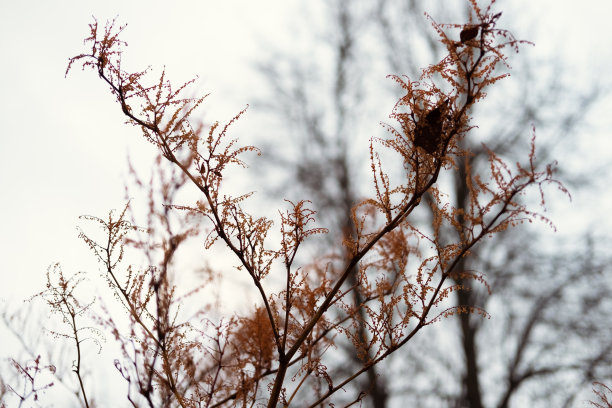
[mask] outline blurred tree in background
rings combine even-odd
[[[575,398],[595,380],[612,380],[611,298],[610,257],[602,243],[609,239],[595,234],[585,222],[582,234],[567,236],[529,229],[529,238],[503,233],[472,251],[472,257],[462,260],[461,269],[484,273],[491,287],[491,294],[470,280],[457,278],[455,282],[468,290],[453,293],[456,307],[482,305],[495,316],[491,321],[474,314],[458,314],[453,323],[436,326],[437,341],[421,336],[419,346],[401,351],[382,366],[374,366],[357,386],[368,390],[368,407],[405,406],[449,406],[454,407],[571,406],[579,402]],[[269,139],[268,151],[287,178],[278,186],[284,191],[307,191],[320,215],[332,229],[350,237],[355,233],[348,221],[353,207],[366,193],[364,158],[367,152],[354,147],[380,132],[371,127],[371,117],[381,117],[394,89],[382,89],[375,79],[384,74],[404,74],[418,79],[420,67],[443,58],[445,51],[435,30],[423,16],[426,11],[437,21],[473,20],[469,9],[453,3],[386,0],[356,1],[327,1],[323,12],[306,6],[299,22],[295,23],[297,33],[311,37],[311,42],[295,34],[297,46],[291,50],[278,50],[259,66],[270,85],[270,97],[261,102],[277,120],[280,132],[289,132],[290,137]],[[518,159],[532,125],[538,130],[539,161],[572,154],[579,138],[587,137],[589,111],[604,99],[607,84],[595,83],[585,88],[572,82],[562,60],[517,59],[510,79],[491,92],[491,105],[473,107],[473,114],[483,121],[461,143],[472,154],[461,157],[456,177],[448,181],[455,207],[468,211],[472,199],[464,170],[479,171],[488,166],[488,147],[511,162]],[[560,172],[572,189],[588,188],[593,174],[606,163],[591,163],[578,170],[571,161],[559,163]],[[350,363],[358,365],[360,360],[351,343],[344,343],[338,353],[336,371],[349,371]],[[427,224],[432,218],[425,211],[411,216],[414,223]],[[340,235],[329,235],[325,246],[344,238]],[[520,13],[504,13],[503,20],[517,19]],[[365,322],[360,328],[362,337],[369,338]],[[353,292],[353,303],[362,303],[358,292]],[[546,240],[550,245],[532,245]]]

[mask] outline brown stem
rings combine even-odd
[[[72,321],[72,326],[77,352],[77,356],[76,365],[73,370],[73,371],[77,376],[79,383],[80,388],[83,395],[83,398],[86,408],[89,408],[89,404],[87,398],[82,378],[80,371],[81,362],[81,358],[80,341],[78,336],[78,332],[76,324],[76,313],[73,311],[71,311],[70,314]],[[65,304],[68,305],[68,303]]]

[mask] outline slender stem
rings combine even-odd
[[[73,370],[73,371],[77,376],[82,394],[83,398],[86,408],[89,408],[89,404],[87,398],[82,378],[80,371],[81,363],[81,358],[80,341],[78,335],[78,331],[76,323],[76,312],[73,310],[69,310],[72,322],[73,336],[74,336],[77,352],[77,356],[76,365]],[[68,303],[65,304],[68,306]]]

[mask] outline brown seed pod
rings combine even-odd
[[[448,100],[446,100],[428,112],[417,124],[414,134],[414,145],[423,149],[429,154],[435,155],[439,152],[442,140],[442,133],[445,114],[447,110]]]
[[[480,27],[479,25],[467,25],[460,33],[460,40],[463,44],[464,43],[473,39],[478,35]]]

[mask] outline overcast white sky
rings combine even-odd
[[[124,38],[129,44],[124,57],[133,68],[166,66],[171,79],[178,82],[199,75],[199,89],[213,93],[206,103],[210,119],[226,120],[245,106],[257,91],[258,85],[252,62],[266,55],[265,42],[289,46],[295,34],[293,24],[304,10],[303,2],[285,0],[231,1],[196,0],[171,2],[165,1],[0,0],[0,218],[0,299],[21,299],[43,288],[46,268],[52,262],[61,261],[68,273],[93,266],[88,249],[77,238],[78,215],[85,214],[104,216],[110,209],[121,208],[124,202],[123,184],[127,154],[146,163],[152,152],[150,145],[143,141],[137,129],[124,125],[124,120],[108,91],[92,71],[83,73],[76,67],[68,78],[63,78],[68,58],[84,51],[82,42],[94,14],[101,23],[118,15],[121,23],[129,23]],[[538,26],[523,26],[513,21],[518,37],[532,39],[536,44],[535,55],[545,56],[554,51],[564,53],[568,65],[580,71],[594,65],[609,75],[611,36],[609,30],[612,2],[605,0],[516,0],[509,2],[515,12],[526,13]],[[609,136],[611,105],[599,107],[600,117],[594,119],[596,132],[583,138]],[[612,159],[611,146],[598,144],[592,157]],[[249,115],[258,116],[252,109],[242,120],[242,134],[248,129]],[[588,199],[578,199],[572,204],[588,210]],[[607,199],[594,201],[612,210],[611,200]],[[567,228],[572,219],[557,219]],[[598,79],[576,78],[577,83]],[[499,1],[499,8],[504,9],[507,2]]]
[[[140,138],[137,130],[126,125],[110,94],[93,72],[81,72],[77,67],[66,80],[64,74],[68,57],[84,51],[82,43],[94,15],[102,22],[119,15],[119,22],[129,24],[123,38],[129,43],[124,59],[135,68],[165,66],[171,79],[177,82],[199,76],[199,90],[212,93],[206,104],[210,119],[226,120],[246,105],[257,92],[259,82],[251,62],[266,57],[266,43],[289,46],[296,36],[296,23],[305,9],[304,2],[275,0],[245,1],[177,1],[170,8],[165,1],[0,1],[0,200],[1,227],[0,244],[0,296],[25,296],[35,290],[31,283],[42,284],[42,274],[50,262],[61,261],[68,269],[78,270],[87,251],[76,237],[77,217],[82,214],[105,215],[111,208],[121,208],[123,201],[123,181],[128,151],[132,158],[150,157],[151,147]],[[537,47],[528,54],[539,58],[554,52],[564,52],[568,66],[581,70],[593,65],[609,72],[611,38],[607,26],[612,7],[606,0],[572,1],[534,1],[516,0],[510,3],[514,13],[526,13],[528,18],[509,19],[518,37],[533,39]],[[608,132],[610,106],[601,106],[598,132]],[[252,108],[238,126],[249,127],[249,118],[258,115]],[[593,152],[600,155],[611,155],[607,147]],[[594,80],[598,78],[576,78],[576,82]],[[531,26],[520,26],[521,22],[531,22]]]
[[[118,15],[120,22],[129,24],[124,38],[130,45],[125,59],[136,68],[165,66],[176,83],[200,75],[199,87],[202,92],[214,92],[207,105],[211,117],[224,122],[249,102],[238,94],[240,87],[249,86],[250,64],[258,51],[257,42],[276,31],[285,32],[282,16],[289,13],[284,1],[196,1],[176,2],[171,8],[165,1],[93,1],[0,1],[0,114],[2,125],[0,137],[0,212],[3,216],[0,250],[0,296],[25,295],[43,285],[42,276],[49,263],[60,260],[70,268],[80,269],[78,258],[87,252],[76,236],[77,217],[82,214],[104,215],[112,208],[123,206],[123,186],[128,149],[131,156],[138,158],[141,152],[150,157],[151,147],[139,137],[137,129],[126,126],[109,93],[93,72],[83,72],[77,67],[68,78],[64,78],[68,58],[84,51],[83,42],[93,15],[103,22]],[[38,287],[29,286],[35,281]]]

